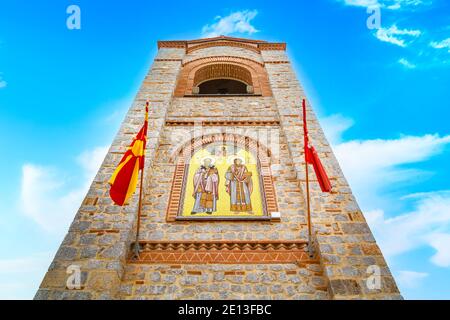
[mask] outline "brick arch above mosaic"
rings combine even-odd
[[[176,163],[167,213],[167,221],[188,220],[271,220],[272,213],[278,212],[277,201],[270,168],[271,160],[271,151],[257,141],[249,137],[232,134],[213,134],[193,139],[182,146],[177,153],[178,157],[171,162]],[[211,212],[206,209],[198,210],[205,199],[198,197],[198,189],[196,185],[196,177],[201,174],[202,168],[206,171],[204,177],[215,176],[216,184],[214,198],[217,194],[217,200],[213,199],[210,206]],[[235,168],[239,168],[242,180],[235,182],[234,173],[239,170]],[[210,160],[214,159],[212,165],[204,163],[205,159]],[[238,201],[236,202],[236,191],[240,193],[237,197]]]
[[[245,76],[253,86],[254,94],[265,96],[272,96],[272,92],[270,86],[268,76],[265,67],[260,63],[250,59],[238,57],[226,56],[217,56],[213,57],[210,57],[195,59],[184,64],[182,68],[174,95],[174,96],[179,97],[188,96],[192,95],[193,89],[196,84],[196,76],[199,77],[199,72],[200,72],[209,66],[221,66],[220,68],[225,69],[236,70],[237,74],[245,74]]]

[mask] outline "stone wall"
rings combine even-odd
[[[189,299],[209,300],[226,299],[253,299],[257,300],[284,299],[300,300],[307,299],[329,299],[327,288],[327,281],[323,276],[320,265],[316,264],[299,265],[291,264],[276,265],[262,264],[254,265],[250,264],[246,265],[166,265],[128,265],[120,289],[120,299]]]
[[[217,98],[213,97],[191,98],[174,98],[171,104],[168,114],[168,120],[179,120],[188,119],[194,121],[243,121],[250,120],[254,121],[279,120],[278,113],[274,99],[271,97],[248,97],[242,96],[238,97]]]

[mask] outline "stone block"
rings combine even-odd
[[[331,279],[329,285],[330,287],[333,294],[333,295],[338,296],[347,296],[360,295],[362,291],[359,284],[356,280],[352,279]]]
[[[116,271],[91,271],[88,276],[86,287],[90,290],[98,292],[117,291],[120,285],[120,279]]]

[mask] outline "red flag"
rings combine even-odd
[[[148,121],[148,108],[149,104],[147,101],[145,119],[144,124],[131,144],[128,148],[118,166],[109,181],[110,187],[110,196],[114,203],[122,207],[134,193],[138,182],[139,171],[144,169],[145,152],[147,139]]]
[[[322,192],[331,192],[332,188],[331,184],[326,172],[316,151],[314,147],[310,145],[309,140],[307,125],[306,116],[306,101],[307,100],[303,99],[303,117],[304,139],[304,144],[305,160],[308,164],[312,164],[318,181],[321,188]]]

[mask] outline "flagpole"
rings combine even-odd
[[[307,157],[308,140],[308,132],[306,128],[307,124],[306,115],[306,101],[304,98],[302,107],[303,111],[304,136],[304,142],[305,164],[306,187],[307,198],[307,216],[308,238],[308,249],[310,257],[313,257],[314,253],[312,243],[312,228],[311,217],[310,198],[309,175],[309,169]]]
[[[141,222],[142,208],[143,185],[143,181],[144,175],[145,165],[142,167],[140,179],[140,190],[139,195],[138,210],[137,219],[136,236],[134,248],[135,254],[134,258],[138,260],[140,257],[139,253],[140,253],[139,239],[140,233]],[[149,101],[147,101],[146,104],[146,114],[148,113],[148,109]],[[146,149],[144,146],[144,154]],[[144,137],[145,140],[148,137]],[[143,161],[143,158],[141,158],[141,161]],[[146,120],[147,122],[147,117]]]
[[[141,223],[142,205],[143,185],[144,169],[141,170],[140,185],[139,200],[138,204],[137,225],[136,232],[136,236],[134,248],[135,254],[134,258],[139,260],[139,254],[140,250],[139,245],[139,240]]]
[[[309,177],[309,170],[308,163],[309,162],[305,161],[306,182],[307,203],[307,215],[308,235],[308,250],[311,258],[314,254],[312,244],[312,232],[311,217],[310,202],[310,198]]]

